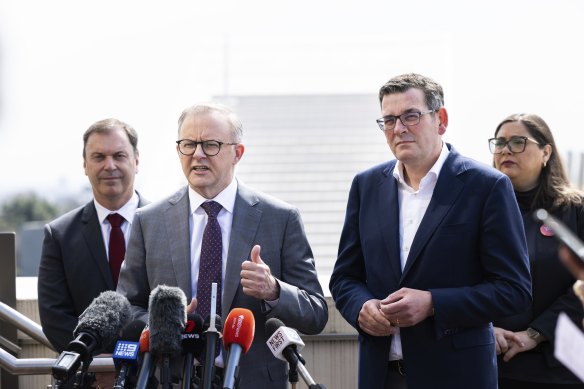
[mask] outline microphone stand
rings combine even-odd
[[[296,389],[296,386],[299,381],[298,370],[299,360],[297,356],[296,358],[292,358],[289,362],[289,365],[288,380],[291,385],[291,389]]]
[[[215,369],[214,363],[215,359],[215,351],[217,340],[219,339],[220,335],[215,325],[217,292],[217,283],[212,283],[211,288],[210,322],[209,327],[205,333],[205,339],[207,343],[205,354],[205,362],[203,370],[202,385],[202,389],[212,389],[212,387]]]
[[[295,382],[290,381],[292,385],[292,389],[295,389],[296,385],[298,381],[298,372],[309,389],[327,389],[324,385],[316,383],[310,375],[308,371],[304,365],[305,361],[301,354],[300,354],[296,348],[293,348],[293,353],[295,357],[291,358],[293,363],[289,363],[289,378],[292,371],[295,370]]]

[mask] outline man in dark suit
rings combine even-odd
[[[377,121],[396,160],[379,165],[357,175],[352,183],[337,259],[329,286],[341,315],[359,331],[359,389],[392,388],[426,389],[430,388],[491,389],[497,387],[497,367],[492,320],[528,309],[531,299],[531,285],[522,219],[508,178],[493,169],[462,156],[450,145],[442,141],[448,122],[441,86],[428,78],[414,73],[394,77],[381,88],[379,95],[383,117]]]
[[[240,389],[283,389],[287,385],[286,364],[272,355],[266,344],[265,322],[268,318],[277,317],[287,325],[307,334],[316,334],[324,328],[328,318],[328,311],[316,273],[312,252],[306,237],[298,210],[283,202],[251,189],[235,178],[235,166],[243,156],[242,127],[235,114],[225,107],[217,104],[201,104],[185,109],[179,119],[177,151],[188,185],[166,199],[139,210],[136,214],[125,262],[122,269],[118,291],[128,298],[137,316],[146,318],[150,292],[160,284],[180,287],[188,298],[199,304],[205,296],[199,296],[200,286],[208,281],[208,271],[204,270],[205,230],[211,222],[205,207],[219,204],[219,212],[215,217],[220,227],[219,260],[221,267],[215,280],[220,286],[217,308],[225,319],[230,310],[237,307],[251,309],[255,319],[255,334],[252,346],[239,362]]]
[[[134,191],[134,181],[138,168],[139,158],[137,146],[138,139],[136,131],[129,125],[116,119],[106,119],[93,124],[83,135],[83,165],[92,187],[94,199],[85,205],[69,212],[46,225],[38,278],[38,300],[41,323],[44,333],[58,352],[62,352],[73,338],[73,331],[78,322],[78,317],[92,301],[96,297],[102,292],[108,290],[115,290],[117,273],[110,268],[109,251],[110,232],[112,227],[106,217],[115,212],[124,218],[121,225],[125,240],[129,239],[130,228],[136,208],[145,205],[146,201]]]

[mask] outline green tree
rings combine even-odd
[[[16,195],[5,202],[1,207],[0,220],[0,230],[7,230],[18,231],[24,222],[33,221],[42,221],[54,219],[59,213],[59,208],[55,205],[42,198],[35,193],[30,192]]]

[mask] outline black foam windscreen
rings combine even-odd
[[[149,302],[149,317],[150,345],[150,352],[155,355],[180,353],[181,349],[181,336],[184,330],[186,319],[186,297],[184,293],[180,288],[163,285],[159,285],[151,292]]]
[[[285,325],[282,321],[276,318],[271,318],[266,321],[265,326],[265,331],[266,335],[270,336],[277,330],[281,327],[284,327]]]
[[[184,331],[182,335],[182,349],[184,354],[189,353],[193,354],[194,357],[199,358],[202,353],[204,347],[203,334],[203,318],[199,314],[195,313],[187,314],[187,320]]]
[[[75,337],[83,333],[89,333],[95,337],[99,347],[105,347],[115,342],[122,328],[131,317],[131,311],[130,304],[125,297],[113,291],[104,291],[97,297],[92,302],[79,317],[79,320],[74,332]]]

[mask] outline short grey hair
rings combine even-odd
[[[379,95],[379,101],[381,105],[384,96],[386,95],[398,93],[403,93],[412,88],[422,90],[425,96],[425,101],[428,108],[436,111],[444,106],[444,95],[442,87],[435,81],[425,76],[414,73],[409,73],[407,74],[400,75],[391,79],[380,88]]]
[[[238,116],[228,107],[222,104],[214,102],[210,102],[206,103],[202,103],[191,106],[183,110],[178,120],[178,130],[180,133],[180,129],[185,119],[190,116],[195,116],[212,112],[217,112],[223,114],[227,119],[230,125],[233,137],[232,141],[238,143],[242,142],[243,134],[243,126]]]

